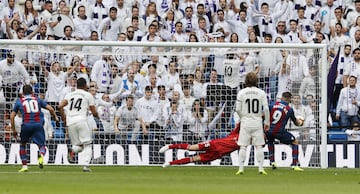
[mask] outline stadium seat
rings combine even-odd
[[[52,125],[54,129],[54,140],[64,140],[65,138],[65,128],[63,126],[63,122],[59,122],[59,124],[60,125],[56,126],[56,122],[55,121],[51,121]]]
[[[328,132],[328,141],[347,141],[347,133],[346,135],[345,130],[341,129],[329,129]]]

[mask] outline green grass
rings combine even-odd
[[[92,167],[93,172],[89,173],[83,173],[80,166],[45,166],[42,171],[36,166],[30,166],[29,172],[25,173],[18,173],[19,165],[0,165],[0,194],[38,194],[47,193],[51,194],[86,193],[102,193],[106,194],[110,193],[143,194],[149,193],[160,194],[213,194],[221,194],[244,193],[255,194],[259,193],[274,194],[313,194],[346,194],[359,193],[360,189],[360,169],[312,169],[308,168],[303,172],[295,172],[290,170],[290,168],[280,168],[276,170],[267,169],[268,175],[266,176],[257,174],[257,168],[245,167],[245,174],[236,176],[237,167],[188,167],[190,166],[162,168],[158,166],[152,167],[116,166],[109,167],[99,166]]]

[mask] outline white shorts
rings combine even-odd
[[[86,122],[78,122],[72,125],[68,126],[68,131],[70,140],[72,145],[79,145],[88,144],[92,142],[92,131],[90,127],[89,126],[88,122],[84,121]]]
[[[256,146],[265,145],[264,133],[262,128],[246,128],[241,127],[240,130],[239,136],[240,136],[237,143],[240,146],[247,146],[251,144]]]

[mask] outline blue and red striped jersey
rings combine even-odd
[[[294,110],[290,107],[288,103],[284,101],[279,101],[272,105],[271,104],[269,109],[270,111],[270,126],[269,133],[270,131],[273,135],[277,135],[279,133],[283,133],[287,130],[285,128],[288,121],[290,119],[294,122],[296,122],[296,118],[294,114]]]
[[[13,111],[16,112],[20,111],[22,115],[23,123],[23,124],[30,123],[39,122],[43,123],[44,121],[44,117],[41,108],[45,108],[47,105],[47,103],[37,97],[38,96],[32,95],[26,95],[17,99],[15,103]]]

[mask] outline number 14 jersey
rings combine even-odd
[[[68,126],[82,121],[88,122],[87,121],[88,110],[89,106],[95,106],[95,102],[94,98],[90,93],[85,91],[86,90],[78,89],[68,94],[67,94],[64,99],[66,99],[68,103],[67,105],[66,118],[67,124]]]

